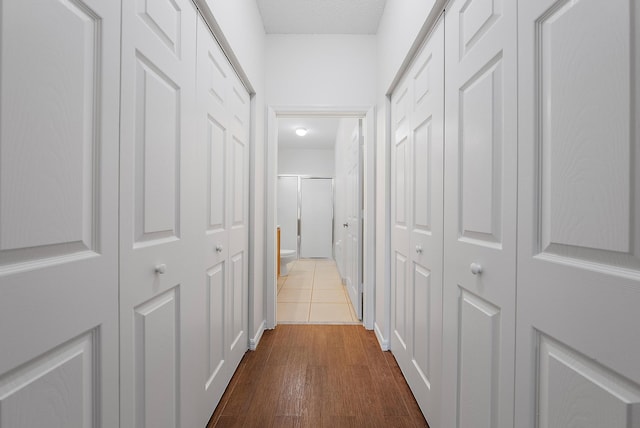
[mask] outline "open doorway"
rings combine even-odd
[[[277,171],[276,199],[277,203],[276,219],[279,239],[277,251],[279,255],[276,306],[276,319],[278,323],[359,323],[361,319],[361,301],[352,302],[346,284],[355,284],[351,276],[362,264],[350,245],[351,260],[345,259],[343,250],[348,222],[345,200],[361,201],[361,190],[356,186],[348,186],[346,175],[354,170],[359,174],[359,149],[360,119],[349,117],[296,117],[292,118],[278,118]],[[353,229],[361,226],[360,219],[353,219]],[[357,263],[358,267],[345,266],[345,262]],[[361,292],[354,295],[361,300]],[[356,157],[350,156],[354,151],[355,146]],[[355,161],[355,168],[350,166]]]
[[[367,261],[374,257],[366,251],[373,246],[373,142],[366,137],[373,137],[373,109],[363,109],[354,111],[303,109],[270,109],[268,126],[267,239],[267,325],[272,328],[278,322],[354,322],[367,324],[368,317],[372,320],[373,296],[368,293],[373,278],[367,271]],[[315,303],[338,303],[338,292],[342,292],[341,307],[350,310],[333,320],[310,307]],[[278,301],[290,314],[295,300],[306,301],[291,320],[278,315]],[[308,132],[304,137],[296,136],[295,131],[302,128]],[[312,217],[321,217],[330,216],[312,226]],[[281,247],[278,251],[278,224]],[[281,263],[277,256],[284,254],[285,259]],[[367,226],[371,226],[371,234],[367,237]],[[372,209],[366,210],[369,202]],[[368,296],[372,301],[368,307]],[[278,270],[285,274],[278,276]]]

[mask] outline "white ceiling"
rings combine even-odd
[[[338,118],[310,118],[278,118],[278,141],[279,149],[333,149],[340,119]],[[307,129],[308,133],[305,137],[296,136],[295,130],[300,127]]]
[[[256,0],[261,15],[265,30],[267,34],[376,34],[380,18],[383,12],[386,0]]]

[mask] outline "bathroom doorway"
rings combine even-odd
[[[363,323],[369,328],[373,328],[373,265],[375,244],[373,240],[374,220],[374,176],[373,109],[349,111],[311,108],[290,108],[277,110],[270,107],[268,118],[267,170],[266,196],[268,233],[266,238],[267,266],[267,299],[266,328],[272,328],[278,323],[277,310],[282,290],[286,291],[285,300],[308,298],[310,314],[312,305],[326,298],[325,303],[339,303],[348,307],[349,322]],[[311,227],[311,232],[328,242],[322,247],[328,249],[322,254],[305,254],[305,226],[310,224],[305,218],[305,205],[303,200],[297,209],[288,207],[289,214],[283,217],[278,195],[285,188],[295,189],[297,180],[299,193],[307,183],[311,187],[319,187],[332,182],[332,202],[321,202],[321,198],[313,198],[308,214],[318,214],[323,207],[332,213],[330,231],[321,231],[320,227]],[[359,172],[360,194],[354,197],[345,197],[345,192],[354,190],[344,169],[349,162],[338,163],[348,157],[344,146],[335,147],[340,125],[349,138],[356,131],[361,137],[355,140],[360,149],[358,161],[362,163]],[[315,147],[311,137],[315,135],[313,122],[334,121],[334,130],[328,140],[333,147]],[[287,276],[277,277],[277,269],[284,265],[277,260],[276,236],[277,224],[281,227],[281,244],[285,250],[295,250],[294,262],[288,262]],[[292,147],[281,144],[287,134],[298,141],[310,156],[302,156]],[[349,199],[359,201],[358,219],[350,218],[347,213]],[[353,310],[351,297],[346,286],[346,273],[351,273],[350,281],[357,306]],[[357,260],[357,268],[347,270],[344,262],[348,260]],[[286,229],[292,228],[300,233],[292,239]],[[300,127],[307,131],[305,138],[295,134]],[[340,302],[330,302],[338,296],[338,290],[342,293]],[[357,230],[358,239],[347,242],[347,236],[353,238]],[[322,322],[322,320],[313,320],[309,317],[308,322]],[[308,291],[301,291],[305,282]],[[333,291],[323,289],[335,287]],[[304,274],[310,278],[301,279]],[[295,285],[299,291],[292,291]]]
[[[334,218],[336,189],[333,182],[341,174],[339,158],[346,149],[342,146],[346,128],[358,127],[358,118],[323,117],[319,118],[300,117],[278,119],[278,130],[277,223],[280,237],[280,259],[277,296],[277,322],[282,323],[347,323],[360,322],[356,312],[351,306],[345,283],[345,279],[339,272],[334,248],[336,235]]]

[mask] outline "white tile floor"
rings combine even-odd
[[[278,278],[277,313],[277,322],[301,324],[309,323],[324,324],[360,324],[351,305],[346,289],[342,284],[335,262],[328,259],[300,259],[290,265],[289,275]]]

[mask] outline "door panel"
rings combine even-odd
[[[640,324],[640,294],[638,206],[639,123],[638,118],[640,48],[637,39],[640,11],[634,1],[617,0],[604,7],[597,1],[547,2],[522,1],[519,7],[519,89],[520,151],[518,279],[518,335],[525,339],[518,342],[516,395],[517,427],[560,427],[578,419],[583,426],[635,426],[640,424],[640,369],[637,363],[640,353],[636,326]]]
[[[179,238],[180,165],[181,157],[179,136],[181,108],[178,94],[179,86],[167,76],[161,74],[156,66],[143,57],[136,56],[136,92],[135,101],[137,105],[136,117],[137,131],[135,142],[136,149],[135,182],[135,244],[139,245],[144,241],[149,245],[159,244],[158,240]]]
[[[440,426],[440,379],[442,340],[443,222],[443,198],[444,52],[443,25],[440,21],[435,28],[392,98],[392,115],[395,139],[392,148],[392,242],[396,262],[392,268],[392,335],[391,348],[423,412],[432,426]]]
[[[447,137],[445,161],[445,257],[443,379],[443,416],[447,426],[470,427],[509,427],[513,425],[513,398],[515,347],[515,288],[517,148],[516,83],[516,5],[512,2],[468,0],[453,2],[446,12],[446,105]]]
[[[138,14],[142,19],[156,35],[157,39],[161,40],[173,53],[179,56],[180,42],[180,9],[177,4],[170,0],[147,0],[138,4]]]
[[[194,132],[191,118],[195,107],[196,13],[191,2],[156,0],[142,3],[124,2],[122,17],[122,48],[120,195],[120,244],[121,426],[193,426],[206,423],[206,417],[197,411],[197,361],[206,357],[192,351],[200,345],[191,327],[200,311],[194,310],[205,301],[197,294],[196,261],[201,257],[196,232],[196,213],[199,202],[193,192],[196,160],[202,159],[192,143]]]
[[[197,384],[199,410],[208,417],[217,404],[247,348],[248,261],[249,139],[249,97],[203,20],[198,18],[197,106],[197,148],[205,162],[198,160],[194,164],[202,166],[192,188],[195,194],[204,196],[198,206],[197,232],[199,245],[204,251],[204,257],[196,262],[201,285],[196,293],[204,304],[197,306],[203,311],[196,315],[198,320],[192,329],[197,340],[208,349],[207,358],[199,361]]]
[[[208,222],[207,233],[211,234],[224,230],[226,219],[225,206],[227,177],[226,170],[226,130],[224,126],[210,116],[207,119],[207,134],[206,139],[208,155],[207,156],[207,175],[206,179],[207,187],[207,200]]]
[[[225,345],[224,331],[226,312],[226,297],[225,293],[226,273],[226,263],[223,261],[207,271],[207,277],[208,281],[207,288],[207,324],[208,330],[207,334],[208,348],[208,366],[207,371],[208,377],[205,386],[205,390],[209,390],[211,384],[215,379],[224,363]]]
[[[461,172],[461,176],[458,193],[462,198],[460,235],[471,240],[475,240],[480,245],[500,242],[501,221],[502,167],[502,139],[500,132],[502,125],[502,87],[501,58],[495,58],[479,73],[466,82],[460,90],[460,109],[459,124],[460,134],[459,163],[458,167]]]
[[[24,428],[38,426],[116,426],[118,422],[117,227],[118,114],[120,5],[91,0],[38,2],[6,0],[0,7],[0,199],[0,428]]]
[[[178,414],[179,410],[179,390],[178,386],[179,378],[179,321],[178,317],[179,307],[178,286],[148,300],[134,309],[135,324],[134,344],[136,359],[135,399],[137,404],[135,419],[137,426],[163,427],[179,426]]]
[[[494,427],[498,419],[497,411],[499,404],[495,391],[499,386],[500,362],[499,358],[500,342],[500,309],[487,301],[467,291],[461,291],[460,321],[458,333],[459,341],[459,363],[458,376],[461,382],[458,391],[460,403],[459,418],[459,426],[485,427],[489,428]]]
[[[402,353],[407,351],[410,335],[409,327],[411,320],[411,313],[406,309],[409,305],[407,287],[407,274],[408,268],[407,257],[396,250],[394,267],[395,272],[394,279],[394,298],[395,296],[393,331],[398,344],[401,348],[393,347],[392,350],[398,360]]]

